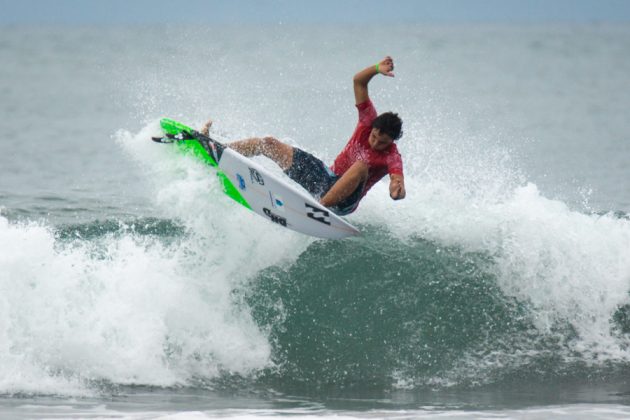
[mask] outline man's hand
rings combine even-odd
[[[389,188],[390,192],[390,196],[393,200],[397,200],[404,199],[406,195],[404,184],[404,179],[402,175],[391,175],[390,185]]]
[[[376,64],[368,67],[356,74],[353,79],[353,82],[356,104],[361,104],[369,99],[368,92],[368,84],[373,77],[379,73],[390,77],[394,77],[394,64],[393,60],[390,56],[386,56],[385,58]]]
[[[382,60],[376,66],[377,71],[385,76],[394,77],[394,73],[393,72],[394,68],[394,64],[393,60],[389,55]]]

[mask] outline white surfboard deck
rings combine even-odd
[[[231,149],[225,148],[218,163],[219,167],[247,201],[253,211],[267,219],[286,228],[316,237],[330,239],[339,239],[360,234],[359,230],[322,205],[306,192],[301,190],[275,175],[261,165]]]

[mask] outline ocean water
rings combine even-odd
[[[1,418],[174,418],[308,416],[347,418],[627,418],[630,414],[630,164],[630,27],[621,25],[443,26],[371,27],[278,25],[257,27],[107,26],[0,26],[0,410]],[[374,78],[369,91],[378,111],[394,110],[402,116],[405,134],[399,143],[405,166],[407,199],[395,203],[388,198],[386,183],[377,184],[349,219],[364,235],[343,241],[319,240],[281,229],[229,201],[208,168],[150,141],[163,115],[197,126],[212,116],[214,135],[225,142],[255,135],[273,135],[331,161],[346,142],[356,122],[351,77],[386,54],[396,60],[396,78]]]

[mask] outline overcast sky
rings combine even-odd
[[[217,23],[244,24],[261,23],[265,24],[318,23],[464,23],[468,22],[515,23],[559,22],[630,22],[630,0],[0,0],[0,24],[35,23],[105,24],[110,23]]]

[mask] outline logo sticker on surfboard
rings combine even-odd
[[[330,225],[330,215],[328,211],[322,210],[318,208],[307,203],[305,203],[306,208],[308,209],[307,213],[307,217],[317,221],[326,225]]]
[[[260,185],[264,185],[265,184],[264,179],[260,173],[257,170],[250,167],[249,169],[250,173],[250,177],[253,184],[255,182]]]
[[[236,176],[238,183],[239,188],[244,191],[246,190],[246,184],[245,180],[241,175],[237,173]]]
[[[271,204],[274,208],[282,212],[286,211],[285,210],[284,205],[284,201],[280,195],[276,194],[275,194],[270,191],[269,193]]]

